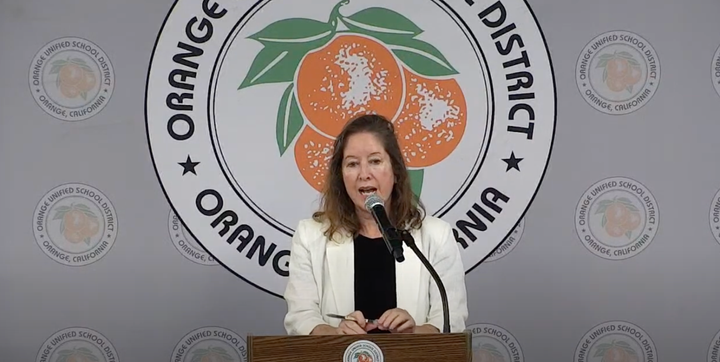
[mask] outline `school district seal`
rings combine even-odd
[[[449,3],[426,0],[319,0],[207,1],[177,0],[160,32],[150,65],[146,99],[146,119],[149,146],[157,176],[172,207],[189,232],[218,262],[244,280],[279,297],[287,282],[291,238],[298,221],[312,215],[323,187],[334,140],[348,120],[362,114],[381,114],[393,122],[415,194],[421,197],[430,214],[450,222],[468,273],[510,235],[524,215],[541,184],[550,157],[556,118],[555,84],[547,47],[531,10],[524,0]]]
[[[707,362],[720,362],[720,331],[718,331],[713,337],[709,346],[707,356]]]
[[[95,362],[120,362],[119,357],[115,348],[108,338],[98,332],[88,328],[82,327],[71,327],[59,331],[55,333],[44,342],[39,351],[36,358],[36,362],[74,362],[79,361],[84,362],[88,361]]]
[[[508,331],[500,326],[484,323],[468,325],[466,329],[472,334],[472,361],[505,361],[524,362],[524,355],[520,344],[514,336]]]
[[[715,91],[720,97],[720,47],[718,47],[713,57],[712,68],[712,77],[711,77]]]
[[[196,329],[183,336],[174,349],[170,360],[173,362],[187,362],[222,361],[243,362],[247,362],[247,348],[245,340],[236,333],[228,329],[220,327],[209,326]]]
[[[575,362],[613,361],[636,362],[658,362],[657,350],[652,339],[643,329],[631,323],[622,321],[610,321],[598,325],[589,330],[581,339],[577,345],[574,357]]]
[[[88,40],[75,37],[65,37],[51,41],[38,51],[32,61],[29,74],[30,90],[36,102],[47,114],[64,121],[80,121],[85,120],[101,112],[108,103],[114,91],[115,81],[114,69],[107,54],[97,45]]]
[[[168,230],[170,235],[170,239],[177,251],[179,252],[187,259],[201,265],[211,266],[218,265],[217,261],[202,248],[193,237],[189,235],[174,212],[171,210],[168,216]]]
[[[578,236],[585,247],[594,254],[600,257],[611,260],[622,260],[637,255],[648,247],[656,235],[659,222],[659,211],[656,199],[647,187],[635,180],[624,177],[612,177],[600,181],[589,187],[579,200],[575,212],[575,225]]]
[[[631,113],[647,104],[654,95],[660,82],[660,62],[656,52],[649,42],[638,35],[627,31],[611,31],[599,35],[590,41],[582,51],[576,63],[576,80],[578,88],[585,101],[596,110],[611,115],[622,115]]]
[[[46,193],[37,205],[34,212],[33,229],[37,244],[47,256],[59,263],[70,266],[84,266],[94,263],[108,254],[115,242],[118,230],[118,221],[115,209],[110,199],[99,190],[91,186],[77,183],[59,185]]]
[[[366,340],[359,340],[350,344],[346,349],[343,356],[343,362],[384,362],[384,356],[380,348],[373,342]]]

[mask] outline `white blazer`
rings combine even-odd
[[[284,295],[288,308],[284,321],[286,332],[290,335],[308,335],[319,323],[338,327],[340,319],[326,317],[328,313],[346,315],[354,311],[354,251],[351,235],[336,241],[329,241],[323,234],[324,226],[310,218],[300,221],[292,238],[291,253],[289,264],[289,278]],[[453,236],[450,224],[435,217],[426,216],[422,227],[412,232],[418,248],[434,267],[444,284],[448,299],[451,333],[463,332],[468,315],[464,268],[458,246]],[[430,324],[443,331],[442,304],[436,284],[420,260],[408,246],[403,246],[405,261],[396,264],[397,307],[406,310],[413,318],[417,325]]]

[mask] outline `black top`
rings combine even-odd
[[[360,310],[367,319],[378,319],[385,311],[395,308],[397,304],[396,289],[395,261],[382,238],[369,238],[359,235],[354,238],[354,280],[355,310]],[[368,333],[387,333],[389,332],[376,329]]]

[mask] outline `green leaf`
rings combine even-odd
[[[241,89],[255,85],[262,84],[288,82],[293,81],[297,69],[304,56],[310,51],[320,47],[328,41],[331,37],[326,37],[319,40],[307,43],[291,44],[274,44],[265,46],[255,57],[246,76],[238,88]]]
[[[603,344],[599,346],[598,346],[593,357],[602,357],[611,346],[607,344]]]
[[[604,213],[602,219],[601,223],[601,227],[605,227],[607,223],[607,218],[605,214]]]
[[[416,196],[419,199],[421,195],[422,187],[424,176],[424,171],[422,168],[417,170],[408,170],[409,177],[412,191]]]
[[[415,37],[423,32],[416,24],[406,17],[394,11],[385,8],[375,7],[371,7],[362,10],[349,16],[340,18],[350,30],[366,33],[393,34]]]
[[[596,66],[596,68],[599,68],[606,67],[609,60],[607,59],[601,59]]]
[[[281,99],[278,109],[276,123],[276,139],[281,157],[298,134],[304,124],[304,119],[298,106],[294,91],[294,83],[291,83],[286,89]]]
[[[50,74],[57,74],[62,69],[62,65],[54,64],[53,64],[49,73]]]
[[[445,61],[444,58],[437,57],[430,53],[423,52],[422,50],[414,48],[405,48],[403,49],[393,49],[393,53],[409,68],[414,72],[421,75],[429,77],[440,77],[458,74],[458,71]]]
[[[62,354],[57,358],[56,362],[66,362],[69,356],[73,355],[72,354],[68,355]]]
[[[425,76],[444,76],[455,75],[459,73],[436,47],[426,42],[417,39],[403,38],[395,36],[391,37],[388,36],[381,40],[386,43],[393,52],[405,65],[416,73]]]
[[[85,215],[92,219],[98,219],[97,215],[91,211],[82,211]]]
[[[497,351],[497,349],[495,345],[489,343],[485,343],[481,345],[481,349],[489,351]]]
[[[60,228],[60,232],[63,233],[64,233],[65,229],[65,223],[63,218],[61,221]]]
[[[628,239],[632,239],[632,231],[627,231],[625,234],[625,235]]]
[[[255,40],[267,46],[279,43],[305,43],[312,42],[319,39],[329,37],[333,35],[335,29],[331,24],[311,19],[301,18],[291,18],[277,21],[268,25],[264,28],[256,33],[252,34],[247,38]]]
[[[194,354],[191,360],[191,362],[201,362],[201,361],[204,356],[203,354]]]

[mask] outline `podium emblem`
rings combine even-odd
[[[367,340],[359,340],[349,345],[345,351],[343,358],[343,362],[384,362],[384,357],[382,351],[375,343]]]

